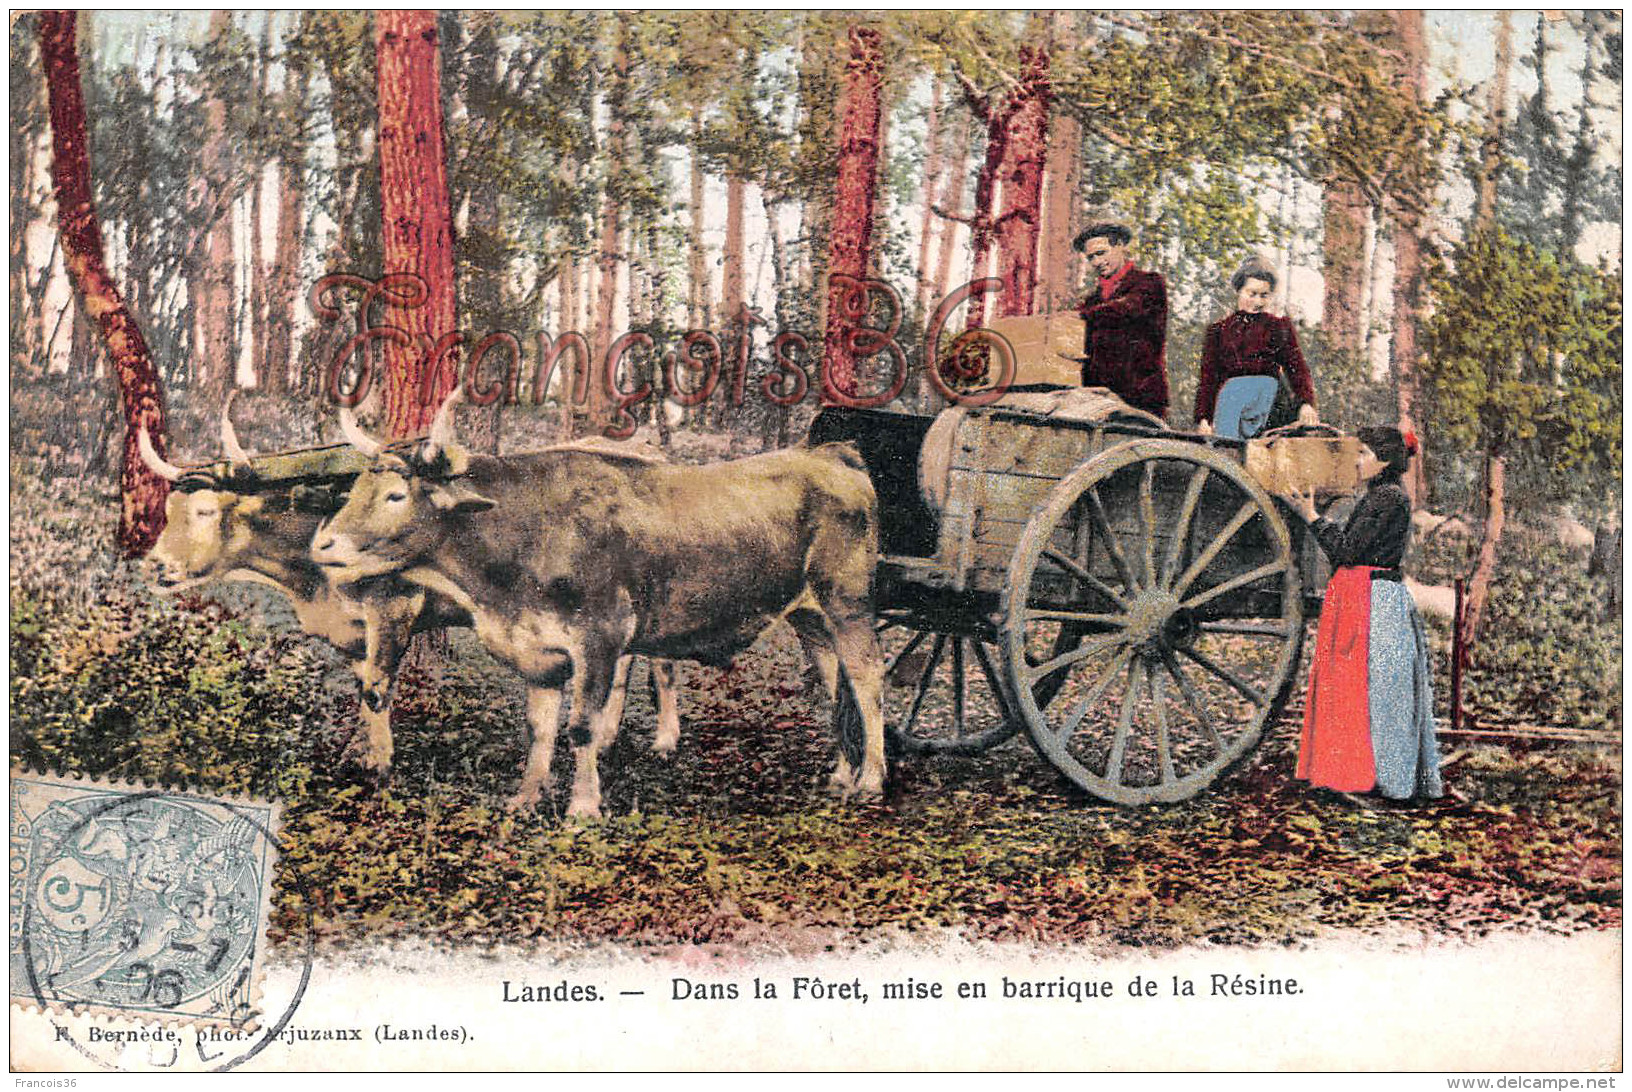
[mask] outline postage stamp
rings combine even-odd
[[[142,1017],[242,1024],[252,1012],[270,896],[277,808],[270,803],[243,802],[98,782],[12,773],[9,800],[9,980],[11,1001],[77,1012],[88,1009]]]

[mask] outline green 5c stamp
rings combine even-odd
[[[99,1010],[142,1017],[246,1025],[253,1020],[275,852],[276,807],[271,804],[12,773],[9,797],[9,982],[12,1002],[71,1011]]]

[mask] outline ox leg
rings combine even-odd
[[[506,805],[512,810],[531,808],[537,804],[550,783],[550,771],[559,725],[559,716],[562,694],[560,688],[529,686],[527,696],[527,718],[530,735],[529,753],[520,785]]]
[[[569,737],[573,745],[575,765],[572,797],[568,809],[569,817],[596,818],[600,815],[601,792],[598,770],[598,735],[602,732],[618,658],[615,648],[608,647],[598,652],[590,652],[574,658],[572,706],[568,721]]]
[[[594,730],[597,751],[604,751],[614,742],[619,731],[627,698],[632,656],[626,655],[618,658],[607,703],[602,715],[597,719]]]
[[[365,749],[361,761],[377,782],[384,783],[389,777],[394,755],[394,744],[391,728],[391,709],[396,672],[410,640],[412,623],[422,597],[409,603],[404,611],[392,612],[369,606],[364,609],[365,650],[363,659],[351,665],[360,685],[360,711],[366,735]]]
[[[677,698],[677,664],[670,660],[651,659],[649,663],[650,683],[658,716],[658,726],[652,749],[661,754],[672,754],[676,749],[679,741],[680,729]]]
[[[863,739],[862,766],[853,783],[853,794],[862,798],[876,798],[882,795],[885,770],[885,752],[882,703],[883,667],[870,609],[865,606],[866,601],[833,595],[823,596],[823,607],[832,626],[838,657],[854,701],[862,719]]]
[[[826,616],[813,607],[794,609],[787,617],[800,640],[807,662],[805,683],[808,692],[818,691],[827,698],[829,710],[837,710],[840,659],[834,634]],[[828,790],[836,795],[849,796],[856,788],[856,770],[841,740],[835,769],[828,782]]]

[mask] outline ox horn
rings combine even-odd
[[[248,464],[252,458],[242,447],[238,440],[230,415],[230,409],[237,393],[236,389],[228,393],[223,406],[221,424],[221,437],[224,451],[231,463],[235,465]]]
[[[426,448],[426,458],[432,458],[436,452],[447,450],[457,444],[452,425],[453,408],[463,397],[463,384],[456,384],[439,408],[432,422]]]
[[[139,454],[143,462],[154,474],[167,481],[174,482],[180,479],[187,471],[166,461],[155,451],[145,423],[139,428],[137,440]]]
[[[366,434],[359,425],[352,409],[348,406],[341,406],[339,410],[339,422],[343,436],[352,445],[365,455],[371,457],[376,457],[382,452],[384,445]]]

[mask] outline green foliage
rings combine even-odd
[[[1422,373],[1428,383],[1437,448],[1505,452],[1539,467],[1562,489],[1602,496],[1602,483],[1620,480],[1622,321],[1619,279],[1517,240],[1499,228],[1474,234],[1430,280],[1437,306],[1428,324]]]

